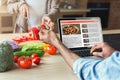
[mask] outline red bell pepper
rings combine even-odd
[[[32,27],[34,28],[30,28],[29,31],[29,37],[33,40],[39,40],[39,29],[36,27]]]

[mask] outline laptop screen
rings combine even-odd
[[[71,17],[73,18],[59,18],[58,20],[59,28],[59,32],[60,38],[63,44],[67,46],[66,47],[70,48],[70,49],[74,48],[78,48],[91,47],[93,44],[103,42],[102,31],[101,26],[101,22],[99,17],[79,17],[75,18]]]

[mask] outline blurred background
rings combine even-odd
[[[101,18],[102,28],[104,30],[120,30],[120,0],[59,0],[61,1],[60,8],[60,13],[61,17],[99,17]],[[7,0],[0,0],[0,33],[11,33],[13,32],[13,28],[16,20],[16,14],[12,15],[14,14],[9,14],[7,11]],[[107,42],[115,48],[118,49],[120,49],[120,41],[119,43],[120,39],[120,33],[116,34],[114,34],[111,32],[110,34],[104,35],[104,41]]]
[[[105,29],[120,29],[120,24],[119,26],[120,18],[120,0],[59,0],[61,1],[60,8],[60,13],[61,17],[82,17],[80,16],[86,17],[84,16],[92,17],[97,16],[101,18],[102,24],[102,28]],[[0,0],[0,33],[5,32],[12,32],[16,17],[16,14],[12,15],[7,12],[6,4],[7,0]],[[3,30],[5,29],[4,28],[6,29],[7,26],[7,30]]]

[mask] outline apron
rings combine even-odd
[[[46,11],[46,1],[48,0],[25,0],[26,2],[29,6],[29,17],[27,23],[28,21],[28,28],[33,27],[37,27],[41,24],[43,15],[47,13],[45,13]]]
[[[25,0],[29,7],[29,18],[28,19],[24,19],[20,13],[18,14],[16,22],[14,26],[13,34],[14,33],[21,33],[26,32],[24,33],[28,32],[28,28],[35,27],[37,27],[41,24],[43,15],[47,14],[46,13],[47,8],[47,4],[46,6],[48,0]]]

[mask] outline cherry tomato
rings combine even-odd
[[[40,57],[36,57],[32,59],[33,63],[37,65],[41,64],[40,63]]]
[[[39,57],[39,55],[35,53],[34,52],[31,56],[32,59],[36,58],[34,57]]]
[[[46,27],[43,23],[42,25],[41,23],[40,28],[45,29],[46,29]]]
[[[21,69],[22,68],[26,69],[31,68],[32,64],[32,59],[30,57],[26,56],[20,56],[18,59],[18,65]]]
[[[18,58],[20,58],[18,56],[14,56],[14,62],[18,62]]]
[[[51,45],[47,46],[46,46],[44,50],[45,50],[45,52],[51,55],[52,55],[56,54],[57,48],[55,46]]]

